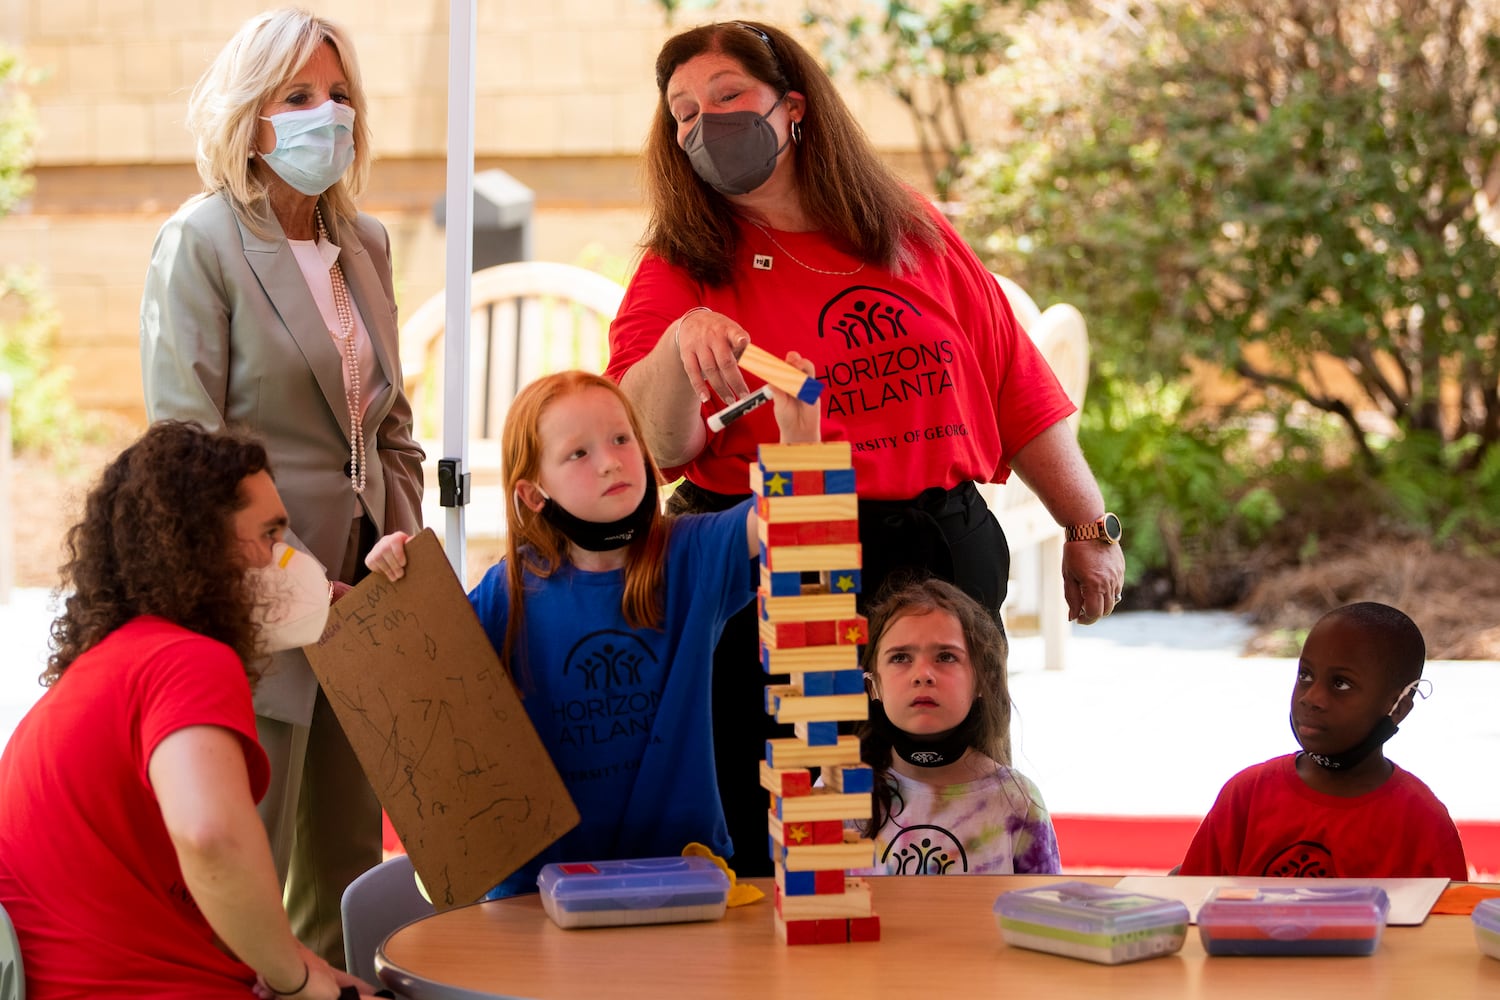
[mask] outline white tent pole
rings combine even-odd
[[[457,492],[457,504],[446,509],[445,550],[458,578],[465,583],[465,505],[468,501],[469,335],[471,296],[475,97],[474,68],[476,50],[475,31],[477,0],[450,0],[445,230],[446,237],[443,432],[443,462],[439,478],[445,494]]]

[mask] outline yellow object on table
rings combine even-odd
[[[685,846],[681,853],[683,857],[702,857],[711,860],[726,873],[731,883],[727,898],[727,906],[732,907],[746,905],[764,898],[765,893],[755,886],[738,882],[736,875],[724,859],[713,853],[711,849],[698,842],[693,842]]]

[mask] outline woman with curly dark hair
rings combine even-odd
[[[265,448],[246,435],[163,421],[112,461],[87,497],[83,518],[69,531],[62,586],[72,592],[52,630],[54,650],[43,678],[50,689],[18,725],[0,760],[0,900],[15,924],[25,962],[28,995],[36,1000],[75,995],[243,999],[250,994],[327,998],[371,989],[313,956],[290,931],[265,830],[254,808],[268,781],[267,759],[257,742],[248,663],[279,643],[286,607],[327,608],[328,592],[319,564],[282,543],[288,516],[271,478]],[[296,642],[318,635],[321,616],[307,614]]]

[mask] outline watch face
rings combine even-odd
[[[1103,534],[1111,543],[1118,543],[1122,535],[1122,527],[1120,519],[1114,513],[1106,513],[1102,519]]]

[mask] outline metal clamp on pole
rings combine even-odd
[[[441,459],[438,463],[439,500],[442,507],[458,507],[468,505],[470,497],[470,474],[462,471],[462,463],[460,459]]]

